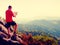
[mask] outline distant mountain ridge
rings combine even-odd
[[[35,30],[39,31],[43,31],[43,32],[51,34],[56,37],[60,37],[59,33],[60,35],[60,20],[36,20],[25,24],[19,24],[19,29],[21,30],[26,30],[24,29],[28,30],[33,31],[34,30],[35,32]],[[22,29],[22,28],[23,28],[23,29]]]

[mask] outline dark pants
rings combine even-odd
[[[8,27],[13,26],[17,24],[13,21],[11,22],[7,22],[5,25],[6,28],[10,28]]]

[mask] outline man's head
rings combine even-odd
[[[12,9],[12,5],[11,7],[9,4],[8,9]]]

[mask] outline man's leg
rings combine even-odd
[[[15,25],[13,26],[14,30],[14,35],[16,35],[17,29],[17,25]]]
[[[17,23],[14,28],[14,32],[16,32],[17,28]]]
[[[16,35],[17,25],[13,20],[12,25],[14,29],[14,32]]]
[[[5,25],[5,26],[7,29],[8,33],[8,37],[10,37],[10,22],[7,22]]]
[[[10,26],[8,29],[8,35],[10,32]]]

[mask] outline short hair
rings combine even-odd
[[[13,7],[9,5],[8,7],[9,9]]]

